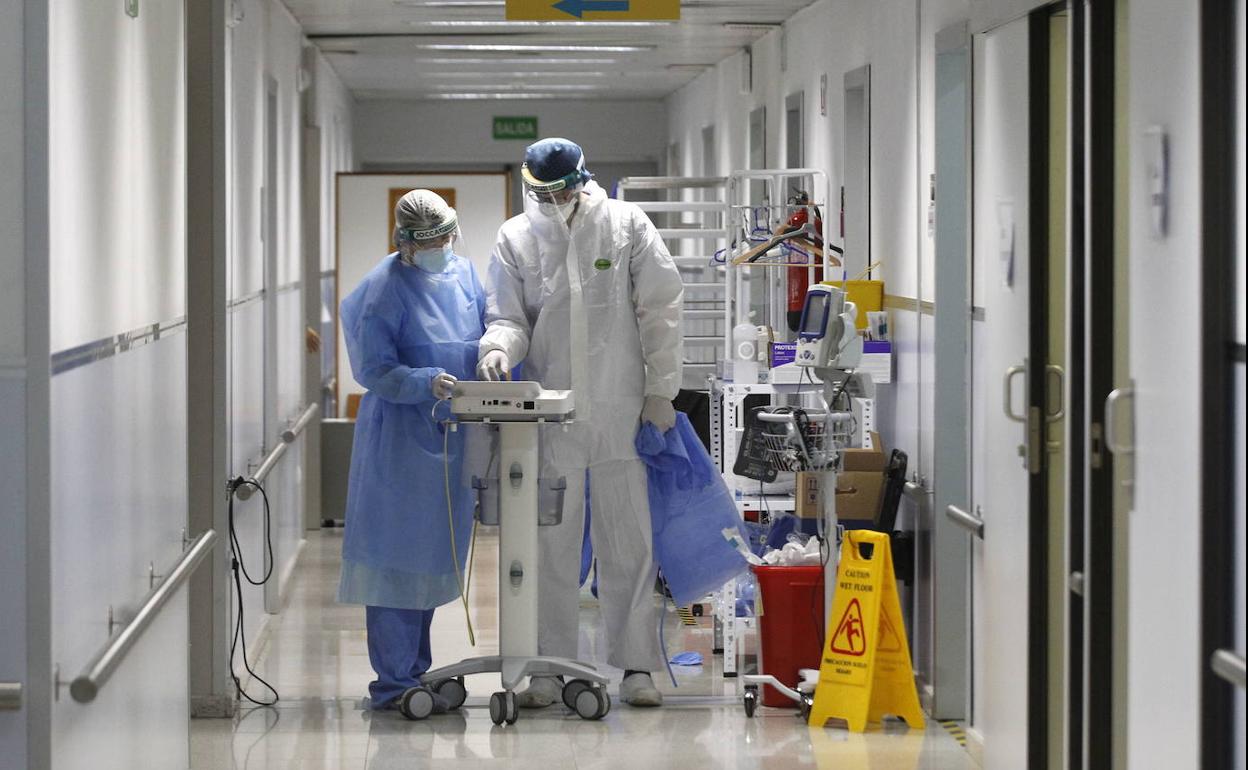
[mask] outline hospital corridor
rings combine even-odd
[[[1245,714],[1245,210],[1245,0],[0,0],[0,770],[381,770],[389,768],[794,768],[898,770],[1232,770],[1246,766]]]

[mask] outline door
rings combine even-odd
[[[973,498],[985,525],[984,539],[974,544],[975,591],[979,601],[974,620],[974,647],[983,680],[974,704],[973,729],[984,736],[984,767],[1017,767],[1028,742],[1029,574],[1032,552],[1029,546],[1029,471],[1021,452],[1027,449],[1026,413],[1030,310],[1029,278],[1031,230],[1029,180],[1029,20],[1021,19],[977,36],[974,45],[974,279],[974,304],[983,308],[985,321],[975,329],[973,372],[974,402]]]
[[[932,716],[939,719],[965,719],[970,715],[971,535],[945,514],[950,506],[970,513],[971,402],[971,325],[982,326],[982,321],[973,320],[971,301],[970,130],[971,49],[967,27],[963,23],[936,34],[935,113],[936,182],[935,187],[935,403],[940,405],[933,417],[936,443],[933,461],[935,506],[932,522],[932,581],[933,585],[931,651],[933,682]]]
[[[1063,8],[1040,12],[1034,25],[1044,30],[1047,39],[1033,42],[1033,67],[1041,66],[1036,54],[1044,56],[1044,80],[1033,79],[1033,89],[1042,89],[1045,101],[1044,126],[1033,125],[1033,137],[1039,128],[1043,132],[1033,144],[1033,167],[1044,172],[1033,177],[1034,190],[1045,197],[1044,212],[1034,212],[1043,222],[1044,259],[1034,264],[1031,278],[1033,290],[1032,360],[1040,362],[1028,375],[1042,409],[1042,448],[1037,459],[1040,467],[1034,469],[1041,495],[1032,497],[1037,511],[1043,511],[1044,521],[1033,523],[1032,544],[1045,548],[1044,570],[1033,570],[1036,580],[1042,580],[1046,616],[1032,619],[1036,626],[1044,628],[1042,641],[1032,636],[1032,654],[1044,656],[1045,680],[1043,686],[1047,728],[1045,752],[1048,766],[1061,767],[1065,744],[1066,639],[1068,578],[1065,566],[1068,534],[1069,451],[1066,384],[1069,361],[1070,316],[1068,299],[1069,225],[1071,179],[1069,158],[1075,126],[1071,118],[1072,92],[1070,72],[1070,11]]]

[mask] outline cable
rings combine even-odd
[[[673,672],[669,654],[666,645],[664,632],[668,601],[671,599],[670,588],[667,583],[666,578],[661,576],[660,578],[663,582],[665,588],[658,629],[660,647],[662,651],[666,668],[672,683],[673,687],[678,688],[679,686]],[[673,602],[673,608],[675,608],[674,601]]]
[[[449,445],[449,425],[442,425],[444,441],[444,487],[448,516],[448,524],[450,536],[452,558],[466,620],[469,640],[471,646],[476,646],[474,630],[469,609],[468,594],[465,588],[465,577],[460,570],[455,533],[454,515],[451,495]],[[475,545],[476,521],[474,516],[471,542]]]
[[[267,494],[262,485],[254,479],[246,479],[240,476],[232,480],[229,485],[228,522],[232,576],[236,594],[237,616],[230,649],[230,675],[235,685],[238,696],[258,706],[266,707],[274,705],[281,699],[276,689],[256,672],[248,660],[245,630],[245,616],[242,581],[244,579],[253,586],[264,586],[271,579],[275,566],[271,529],[271,508]],[[251,486],[260,493],[263,504],[263,534],[267,555],[267,562],[263,576],[258,580],[253,578],[246,567],[235,524],[234,509],[235,491],[241,486]],[[244,671],[268,690],[273,696],[271,700],[259,700],[245,690],[235,668],[235,657],[240,647]]]

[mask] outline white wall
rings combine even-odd
[[[0,584],[0,646],[0,681],[24,684],[24,712],[0,717],[0,754],[17,767],[28,766],[28,724],[47,723],[46,696],[37,696],[32,685],[27,640],[28,630],[37,620],[27,612],[28,507],[27,476],[28,467],[26,303],[27,281],[34,278],[26,273],[26,207],[25,202],[27,163],[37,165],[40,158],[26,158],[25,110],[8,108],[0,112],[0,166],[8,171],[0,176],[0,455],[7,459],[0,467],[0,520]],[[17,3],[0,6],[0,104],[19,105],[25,102],[24,72],[27,50],[23,39],[24,9]],[[46,617],[42,617],[37,628],[46,630]],[[39,555],[31,552],[29,558],[34,561]]]
[[[357,155],[362,167],[379,166],[412,171],[426,170],[421,164],[435,164],[439,171],[458,163],[476,167],[481,164],[521,164],[527,140],[493,140],[493,116],[537,116],[539,136],[564,136],[583,145],[590,169],[596,161],[615,162],[662,159],[666,142],[665,106],[659,101],[619,101],[573,100],[551,102],[536,100],[532,101],[407,101],[362,101],[358,104],[355,134]]]
[[[685,174],[697,173],[701,166],[701,129],[715,124],[718,167],[726,172],[747,167],[748,159],[748,115],[760,105],[766,108],[768,165],[778,167],[785,157],[784,107],[786,96],[804,92],[805,165],[827,171],[835,195],[843,180],[844,73],[866,64],[871,64],[871,196],[872,260],[884,262],[876,276],[884,278],[888,294],[930,300],[933,295],[933,243],[925,234],[927,176],[934,170],[933,125],[934,33],[969,14],[968,0],[943,0],[922,4],[922,12],[909,0],[831,2],[823,0],[794,15],[779,31],[762,38],[753,45],[753,91],[741,94],[742,53],[724,61],[667,99],[669,141],[678,144]],[[879,412],[888,444],[908,451],[912,467],[931,477],[931,319],[924,319],[925,333],[920,345],[918,315],[896,310],[892,319],[898,350],[894,385],[881,386]],[[827,75],[827,115],[820,115],[820,80]],[[786,65],[781,72],[781,36],[785,37]],[[921,434],[919,416],[921,395],[925,403]]]
[[[229,30],[228,156],[229,224],[229,391],[230,475],[250,476],[268,451],[278,444],[280,430],[320,394],[304,392],[303,369],[305,357],[303,291],[321,292],[321,276],[304,276],[303,141],[305,126],[318,125],[322,130],[318,185],[320,192],[320,265],[332,266],[333,220],[333,174],[353,166],[353,100],[322,56],[311,56],[309,70],[301,76],[306,40],[293,15],[277,0],[243,0],[243,21]],[[264,483],[272,506],[276,582],[264,590],[245,585],[243,601],[252,656],[263,639],[267,613],[279,612],[281,596],[302,544],[305,521],[301,436]],[[234,502],[238,536],[253,577],[263,568],[263,502],[258,494],[247,501]],[[274,177],[266,182],[270,130],[275,132]],[[300,84],[313,84],[316,90],[307,115]],[[270,92],[276,93],[274,125],[268,125],[267,104]],[[273,200],[272,232],[266,231],[266,205]],[[265,185],[275,186],[270,197]]]
[[[1129,767],[1136,768],[1188,767],[1198,763],[1201,670],[1207,663],[1200,659],[1200,564],[1199,491],[1201,480],[1199,433],[1202,392],[1191,388],[1191,374],[1201,370],[1200,351],[1187,324],[1174,324],[1158,307],[1200,307],[1200,149],[1199,12],[1195,1],[1134,0],[1129,11],[1130,104],[1129,121],[1130,158],[1131,326],[1131,370],[1135,381],[1136,469],[1135,509],[1131,515],[1129,566]],[[1149,235],[1148,153],[1143,133],[1153,125],[1165,127],[1170,137],[1170,235],[1160,240]],[[1185,53],[1173,56],[1156,56],[1159,49]],[[1176,729],[1175,715],[1182,715],[1185,729]]]
[[[52,497],[52,658],[71,679],[109,639],[108,608],[119,623],[128,620],[149,588],[149,566],[164,575],[180,554],[187,510],[186,447],[186,336],[179,322],[185,312],[185,96],[183,88],[183,13],[181,4],[145,4],[137,18],[126,17],[122,5],[54,1],[50,9],[50,202],[51,343],[54,373],[51,387]],[[187,618],[184,594],[163,609],[135,654],[127,658],[95,704],[83,705],[61,696],[52,709],[53,756],[56,767],[128,767],[138,755],[162,766],[187,766]],[[115,338],[157,323],[162,334],[120,346]],[[85,344],[102,357],[74,360],[75,349]]]

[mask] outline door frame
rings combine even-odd
[[[1050,17],[1058,5],[1039,8],[1028,14],[1028,71],[1029,135],[1028,139],[1029,297],[1030,328],[1026,372],[1026,445],[1028,481],[1028,698],[1027,767],[1036,770],[1048,770],[1049,651],[1049,535],[1048,485],[1044,467],[1045,450],[1043,436],[1047,381],[1049,286],[1048,253],[1050,245],[1049,232],[1050,74]]]
[[[1233,0],[1204,0],[1200,3],[1201,219],[1201,276],[1200,351],[1204,393],[1201,402],[1201,449],[1200,534],[1201,552],[1200,729],[1201,767],[1229,769],[1233,760],[1233,687],[1213,673],[1210,663],[1215,650],[1235,647],[1235,594],[1225,589],[1234,577],[1236,538],[1226,536],[1235,530],[1235,515],[1231,481],[1244,469],[1235,467],[1234,432],[1226,415],[1235,398],[1232,366],[1244,360],[1244,347],[1233,338],[1236,315],[1235,282],[1227,279],[1235,271],[1237,214],[1235,164],[1225,160],[1237,157],[1236,95],[1237,86],[1235,52],[1236,15]]]
[[[1116,246],[1117,177],[1116,168],[1116,114],[1117,18],[1114,0],[1094,4],[1085,26],[1089,41],[1086,81],[1088,85],[1088,232],[1088,253],[1105,257],[1087,260],[1086,327],[1079,332],[1090,337],[1091,348],[1087,357],[1088,409],[1088,437],[1079,445],[1094,447],[1087,465],[1088,505],[1083,523],[1085,561],[1084,638],[1085,673],[1081,688],[1083,697],[1081,735],[1071,737],[1072,762],[1078,749],[1088,768],[1113,768],[1115,740],[1091,736],[1091,725],[1114,725],[1115,659],[1115,517],[1117,490],[1114,461],[1100,441],[1107,423],[1106,400],[1116,386],[1115,361]]]

